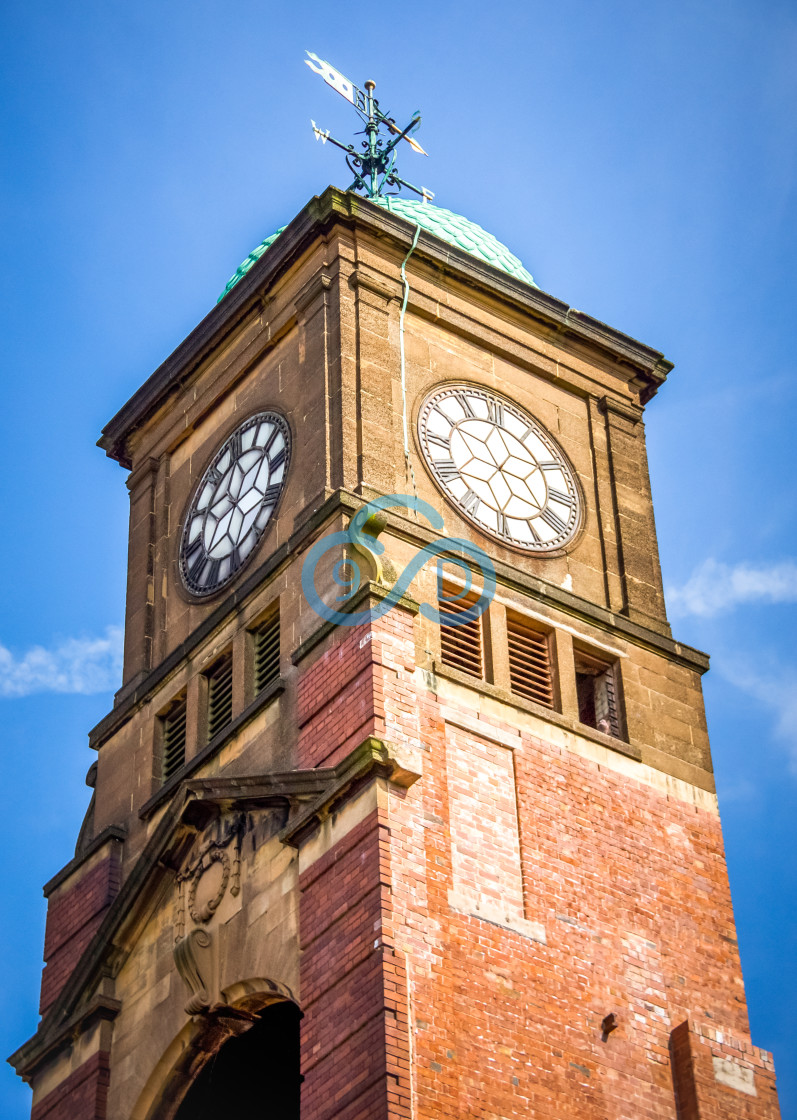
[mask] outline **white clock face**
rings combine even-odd
[[[203,477],[185,516],[179,556],[179,566],[184,585],[193,595],[204,596],[217,591],[232,579],[250,558],[272,518],[283,490],[290,457],[290,431],[284,419],[276,413],[266,412],[253,416],[234,431],[221,447]]]
[[[470,521],[502,542],[533,553],[550,553],[563,547],[579,531],[581,507],[573,470],[555,440],[524,410],[493,392],[462,383],[438,388],[423,401],[418,420],[420,444],[427,463],[439,487]]]

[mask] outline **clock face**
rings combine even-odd
[[[214,593],[234,578],[252,555],[271,519],[282,493],[290,458],[290,431],[284,419],[276,413],[264,412],[251,417],[232,433],[219,450],[202,478],[185,516],[179,554],[180,573],[185,587],[194,595],[202,596]]]
[[[418,429],[422,452],[437,484],[458,509],[481,530],[514,547],[533,553],[550,553],[563,547],[577,533],[581,518],[581,504],[573,470],[559,446],[540,424],[518,406],[490,391],[464,384],[442,386],[427,397],[419,412]]]

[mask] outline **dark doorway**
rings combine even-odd
[[[175,1120],[216,1120],[220,1117],[245,1117],[250,1120],[300,1120],[299,1010],[295,1004],[286,1001],[270,1005],[261,1013],[258,1021],[247,1032],[226,1041],[204,1067],[189,1090],[178,1111]]]

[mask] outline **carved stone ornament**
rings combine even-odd
[[[185,1011],[192,1016],[209,1011],[212,1004],[211,994],[213,969],[212,951],[213,947],[211,935],[207,931],[200,929],[193,929],[188,936],[175,943],[174,956],[177,968],[191,995],[185,1006]]]
[[[205,1014],[220,1004],[221,997],[218,988],[218,947],[212,931],[201,927],[209,925],[228,893],[234,897],[240,893],[241,849],[246,816],[239,813],[216,820],[176,878],[177,886],[176,898],[174,959],[177,968],[191,995],[184,1008],[189,1015]]]
[[[213,826],[213,835],[203,843],[177,876],[178,891],[176,902],[175,927],[175,939],[180,940],[184,935],[188,918],[196,924],[207,924],[216,912],[228,890],[234,898],[240,891],[241,848],[244,825],[244,814],[237,814],[232,817],[223,818]],[[199,889],[204,876],[216,865],[220,865],[221,871],[218,884],[214,892],[198,901]]]

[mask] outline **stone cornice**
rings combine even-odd
[[[46,883],[42,889],[46,898],[98,851],[106,844],[110,842],[123,843],[128,835],[123,827],[116,825],[111,825],[102,830],[88,845],[84,851],[69,862]]]
[[[378,235],[392,239],[404,254],[415,232],[412,223],[351,194],[329,187],[321,196],[313,197],[245,276],[210,312],[104,427],[98,445],[128,469],[131,464],[126,442],[130,434],[151,416],[170,392],[182,385],[251,312],[261,307],[263,290],[273,285],[319,235],[325,236],[336,223],[370,229]],[[660,352],[485,263],[423,230],[414,253],[434,266],[549,324],[559,333],[598,350],[631,367],[640,380],[643,404],[652,397],[673,366]]]
[[[39,1036],[35,1035],[6,1060],[23,1080],[30,1082],[38,1067],[61,1050],[72,1044],[75,1038],[84,1033],[97,1022],[104,1020],[113,1020],[121,1009],[120,1001],[98,992],[86,1007],[66,1020],[59,1028],[50,1032],[46,1040],[42,1039],[39,1046],[33,1047]]]

